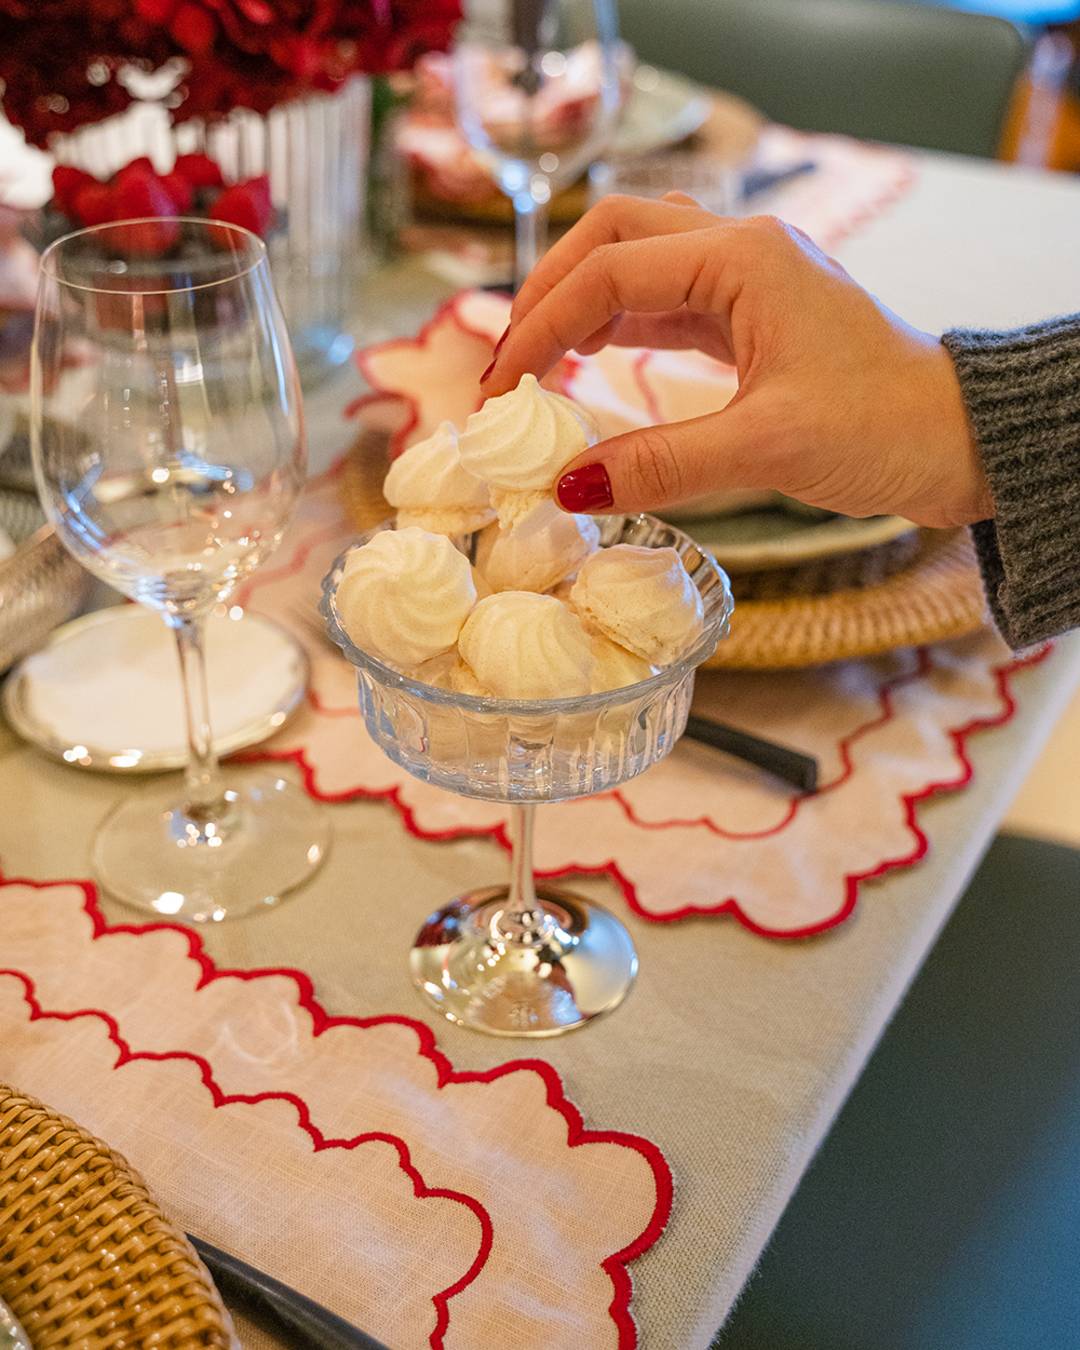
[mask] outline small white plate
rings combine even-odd
[[[32,1350],[32,1346],[24,1330],[4,1300],[0,1298],[0,1350]]]
[[[158,614],[137,605],[120,605],[84,616],[59,627],[44,648],[21,661],[3,689],[3,709],[14,730],[52,756],[83,768],[125,773],[154,772],[184,767],[187,751],[179,668],[173,636]],[[210,615],[206,636],[207,670],[215,748],[221,756],[252,746],[278,731],[301,702],[308,686],[309,661],[302,647],[282,628],[264,617],[234,608]]]
[[[636,157],[679,143],[698,131],[709,117],[713,104],[711,93],[703,87],[677,74],[642,65],[635,70],[631,92],[625,103],[619,125],[614,136],[612,151],[618,157]]]

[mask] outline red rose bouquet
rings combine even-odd
[[[123,110],[131,102],[130,75],[173,66],[180,78],[168,101],[173,120],[221,116],[240,106],[264,113],[280,102],[317,90],[334,90],[353,73],[377,74],[407,68],[423,51],[446,48],[460,13],[459,0],[0,0],[0,80],[3,84],[2,105],[9,120],[21,127],[31,143],[44,146],[53,132],[69,132]]]

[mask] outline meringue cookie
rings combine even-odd
[[[594,694],[631,685],[649,678],[656,673],[656,668],[644,659],[601,634],[593,634],[592,639],[594,664],[591,689]]]
[[[377,533],[369,542],[349,554],[335,597],[338,615],[347,634],[361,649],[400,668],[414,668],[454,647],[463,626],[478,597],[468,559],[444,536],[409,527]]]
[[[573,697],[587,694],[591,691],[593,658],[591,641],[577,615],[556,598],[531,592],[505,591],[478,602],[460,634],[459,648],[463,659],[483,687],[488,688],[497,698],[538,700]]]
[[[450,672],[449,679],[449,688],[455,692],[479,697],[494,697],[492,690],[482,685],[471,667],[459,656]]]
[[[424,684],[441,689],[449,689],[451,672],[458,659],[458,654],[455,646],[405,671],[410,677]]]
[[[464,534],[483,527],[495,517],[487,485],[464,468],[459,457],[457,430],[451,422],[445,420],[431,436],[409,447],[391,465],[385,479],[383,489],[387,502],[396,509],[398,527],[416,526],[436,533],[451,535]]]
[[[485,402],[479,410],[470,415],[459,438],[458,448],[461,461],[467,470],[490,485],[492,503],[503,527],[510,528],[549,496],[564,467],[599,436],[591,415],[567,398],[541,388],[534,375],[526,373],[514,390]]]
[[[484,531],[477,544],[476,566],[494,593],[513,589],[539,592],[549,591],[578,569],[585,558],[599,547],[599,528],[589,516],[566,514],[548,497],[510,531],[496,525]]]
[[[596,552],[584,562],[571,591],[571,603],[592,630],[596,630],[654,665],[668,665],[685,655],[703,629],[703,606],[701,597],[675,548],[651,548],[620,544]]]
[[[470,694],[481,697],[491,697],[491,691],[484,688],[479,682],[471,668],[463,661],[455,647],[419,665],[409,673],[420,682],[451,692]]]

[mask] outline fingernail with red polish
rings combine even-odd
[[[573,513],[585,513],[607,509],[613,504],[613,495],[609,476],[603,463],[592,463],[563,475],[556,486],[556,495],[563,508]]]
[[[510,331],[509,323],[501,335],[498,339],[495,345],[491,362],[480,377],[480,384],[484,383],[488,379],[492,372],[496,363],[501,349]]]

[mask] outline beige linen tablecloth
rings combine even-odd
[[[919,812],[932,852],[920,865],[865,886],[854,917],[821,938],[796,943],[768,942],[724,920],[706,919],[659,926],[621,910],[642,956],[640,981],[621,1010],[584,1031],[541,1046],[588,1122],[646,1134],[664,1150],[675,1177],[675,1204],[666,1234],[631,1269],[642,1344],[652,1350],[701,1350],[722,1322],[797,1182],[1080,676],[1079,635],[1066,639],[1046,662],[1020,676],[1020,711],[1007,727],[970,740],[975,780],[963,793],[930,801]],[[1041,317],[1061,305],[1061,277],[1073,275],[1079,184],[936,156],[919,156],[919,183],[898,206],[844,245],[839,257],[888,302],[929,328],[955,322],[1005,323]],[[355,802],[331,808],[336,836],[328,863],[311,886],[276,911],[206,932],[210,954],[228,966],[293,964],[310,972],[323,1005],[337,1014],[401,1011],[425,1017],[408,979],[405,956],[419,920],[456,891],[502,873],[506,857],[488,842],[426,843],[408,836],[387,806]],[[117,795],[140,788],[47,762],[0,725],[0,859],[6,872],[42,878],[88,875],[90,833]],[[368,340],[410,331],[444,294],[415,265],[387,271],[370,291],[363,316]],[[339,410],[359,386],[350,372],[309,401],[314,467],[324,466],[345,444]],[[439,1022],[438,1039],[457,1067],[481,1069],[505,1058],[508,1047]],[[1038,257],[1018,232],[1018,202],[1041,224]],[[580,889],[621,905],[603,882],[589,880]],[[131,915],[106,901],[107,917],[119,922]],[[248,1346],[273,1344],[252,1335]]]
[[[792,944],[762,940],[726,921],[710,919],[654,926],[622,910],[642,957],[639,983],[619,1012],[580,1033],[541,1046],[588,1121],[642,1133],[661,1145],[675,1174],[675,1204],[667,1233],[631,1270],[643,1346],[675,1350],[706,1346],[734,1299],[822,1135],[963,886],[983,846],[1062,706],[1080,666],[1080,638],[1073,638],[1043,665],[1025,673],[1022,708],[1010,726],[970,741],[977,779],[964,793],[930,802],[919,816],[933,849],[920,866],[865,886],[855,917],[823,938]],[[405,955],[419,920],[452,893],[503,872],[506,857],[494,845],[473,841],[449,844],[424,843],[407,835],[387,806],[359,803],[332,807],[335,838],[329,861],[312,886],[272,913],[205,932],[214,959],[229,966],[293,964],[310,972],[323,1004],[336,1013],[366,1014],[396,1009],[424,1018],[407,976]],[[61,877],[87,874],[90,833],[116,794],[139,789],[48,762],[4,732],[0,744],[0,857],[8,874]],[[508,1046],[435,1022],[439,1042],[458,1067],[482,1069],[505,1058]],[[602,883],[583,881],[581,890],[620,903]],[[110,920],[131,918],[120,906],[104,904]]]

